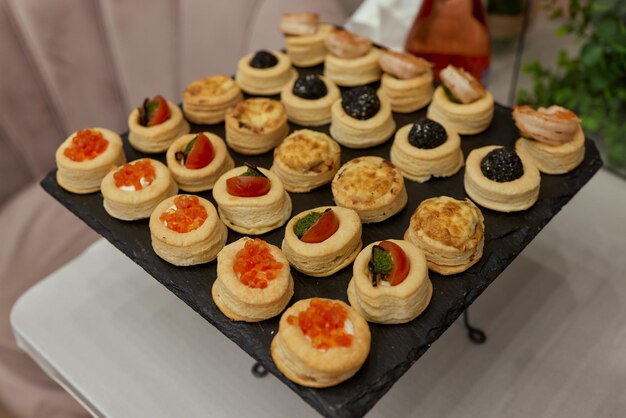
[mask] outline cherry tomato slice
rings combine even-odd
[[[208,138],[202,132],[197,136],[193,146],[185,160],[185,167],[189,169],[199,169],[207,166],[214,158],[214,150],[212,145]]]
[[[410,267],[408,259],[404,251],[396,244],[390,241],[382,241],[379,245],[391,254],[392,259],[394,266],[390,273],[386,276],[391,286],[397,285],[403,282],[409,273]]]
[[[157,102],[158,105],[156,109],[155,109],[147,123],[147,126],[152,126],[157,125],[167,120],[170,116],[170,111],[166,100],[162,96],[158,95],[153,97],[151,101],[153,102]]]
[[[313,224],[301,238],[301,241],[307,243],[319,243],[324,241],[334,234],[339,229],[339,220],[335,213],[331,210],[329,210],[320,217],[315,224]]]
[[[269,179],[264,177],[248,176],[236,176],[226,180],[228,193],[234,196],[243,197],[255,197],[262,196],[268,193],[271,187]]]

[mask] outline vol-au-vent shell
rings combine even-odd
[[[339,58],[357,58],[365,55],[372,49],[372,42],[366,38],[357,35],[350,32],[339,29],[333,29],[325,40],[325,44],[330,53]]]

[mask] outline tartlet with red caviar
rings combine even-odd
[[[103,205],[108,214],[118,219],[127,221],[148,218],[159,203],[165,199],[176,194],[178,190],[178,186],[171,176],[167,167],[158,161],[147,158],[130,162],[109,172],[102,181],[101,190],[103,197]]]
[[[92,193],[99,190],[102,180],[110,170],[126,162],[121,137],[114,132],[104,128],[88,128],[73,133],[64,140],[57,150],[55,156],[57,168],[56,179],[60,187],[73,193],[82,194]]]
[[[290,263],[297,270],[314,277],[328,277],[353,262],[362,247],[361,233],[362,229],[359,216],[354,210],[335,206],[327,206],[312,209],[302,212],[291,219],[286,226],[282,249]]]
[[[371,340],[371,335],[368,324],[358,312],[340,300],[313,298],[298,301],[284,312],[280,320],[278,332],[272,341],[271,352],[273,360],[279,370],[290,380],[303,386],[319,388],[334,386],[352,377],[361,367],[369,355]]]
[[[189,133],[190,127],[188,123],[184,118],[181,109],[175,104],[165,99],[160,95],[156,95],[152,99],[146,98],[142,105],[132,111],[129,116],[128,121],[129,132],[128,139],[132,147],[139,151],[146,153],[159,153],[164,151],[180,136]]]
[[[196,134],[187,134],[177,139],[169,148],[166,155],[167,165],[180,189],[189,192],[198,192],[212,189],[218,178],[225,172],[233,168],[234,163],[222,138],[210,132],[203,132]]]
[[[288,262],[280,249],[260,239],[253,239],[246,237],[228,245],[219,252],[217,259],[217,277],[212,288],[212,296],[215,303],[223,314],[235,321],[256,322],[271,318],[281,313],[293,295],[293,289],[294,285]]]
[[[154,210],[151,215],[149,224],[152,246],[157,255],[172,264],[179,266],[186,266],[210,262],[216,258],[220,250],[224,247],[227,237],[227,229],[221,221],[213,204],[207,200],[193,195],[177,195],[168,198],[161,202]]]
[[[416,246],[410,242],[401,240],[387,240],[373,243],[364,248],[355,260],[353,267],[353,276],[348,286],[348,298],[352,307],[370,322],[386,324],[397,324],[409,322],[421,314],[427,308],[432,296],[432,285],[429,278],[427,262],[423,252]]]
[[[247,164],[246,166],[237,167],[223,174],[217,181],[213,189],[213,196],[218,206],[218,211],[222,220],[229,228],[242,234],[255,235],[263,234],[284,225],[290,217],[292,208],[292,202],[279,177],[267,169]]]

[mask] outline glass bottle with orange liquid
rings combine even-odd
[[[490,62],[491,52],[490,40],[486,24],[485,13],[481,0],[424,0],[407,38],[405,47],[408,52],[426,59],[435,64],[434,72],[437,80],[440,70],[451,64],[465,69],[470,72],[478,79],[485,83]]]

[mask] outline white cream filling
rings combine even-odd
[[[136,187],[133,185],[131,186],[120,186],[119,189],[123,191],[137,191]],[[144,188],[150,185],[151,183],[148,182],[145,177],[141,177],[143,178],[140,178],[140,183],[143,188]]]
[[[168,213],[167,214],[175,212],[177,210],[177,206],[174,204],[164,211],[164,213]],[[167,227],[167,221],[163,220],[165,221],[162,221],[164,226]]]
[[[354,327],[352,322],[348,319],[346,319],[344,323],[344,329],[348,335],[354,335]]]

